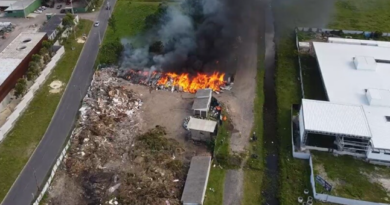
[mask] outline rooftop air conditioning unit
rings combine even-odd
[[[373,57],[361,56],[357,56],[353,58],[353,61],[356,69],[359,70],[368,70],[375,71],[376,69],[377,64],[374,58]]]

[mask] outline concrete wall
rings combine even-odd
[[[6,136],[13,127],[15,123],[18,119],[23,113],[30,103],[34,96],[34,94],[41,86],[45,81],[57,63],[60,58],[61,58],[65,51],[64,47],[61,47],[57,52],[52,58],[50,62],[46,65],[46,67],[42,72],[40,76],[36,79],[34,84],[32,85],[27,93],[23,98],[21,102],[16,106],[14,111],[12,113],[7,119],[5,123],[0,129],[0,142],[5,139]]]

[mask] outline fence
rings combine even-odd
[[[34,205],[39,205],[40,202],[45,194],[49,188],[50,184],[52,181],[54,177],[57,170],[66,154],[67,151],[70,145],[71,140],[68,140],[68,141],[60,155],[53,167],[50,175],[45,185],[38,196],[36,200],[33,204]],[[73,133],[72,134],[73,136]]]
[[[22,101],[16,106],[14,110],[8,118],[7,118],[5,123],[1,126],[0,131],[0,142],[4,139],[9,132],[14,126],[15,123],[21,115],[25,110],[33,98],[35,93],[46,80],[49,75],[57,63],[60,58],[61,58],[65,51],[64,47],[61,47],[52,58],[50,62],[46,65],[46,67],[42,72],[40,76],[36,79],[34,83],[29,89],[26,95],[24,95]]]
[[[53,167],[50,175],[45,185],[36,199],[36,201],[32,204],[35,205],[39,205],[39,204],[49,188],[52,181],[58,168],[60,165],[63,159],[66,155],[68,149],[70,145],[72,136],[74,136],[77,131],[78,133],[78,129],[73,129],[73,130],[68,141],[60,155],[57,160]],[[92,86],[93,81],[94,83],[94,77],[96,76],[93,76],[93,78],[90,84]],[[85,98],[86,97],[82,98],[85,99]]]

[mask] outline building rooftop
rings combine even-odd
[[[210,98],[212,95],[212,90],[210,89],[201,89],[197,90],[196,94],[196,98]]]
[[[4,11],[11,11],[22,10],[26,8],[36,0],[17,0],[19,1],[15,1],[13,4],[9,5],[8,5],[9,7]]]
[[[59,25],[61,25],[63,19],[65,15],[53,15],[48,21],[40,30],[40,32],[45,32],[49,36],[56,30]]]
[[[313,42],[318,62],[325,88],[329,101],[339,103],[343,103],[363,105],[369,105],[365,90],[367,89],[390,90],[390,63],[381,63],[375,62],[374,66],[371,59],[384,61],[387,60],[390,62],[390,48],[386,47],[367,46],[332,43]],[[367,68],[365,69],[357,69],[356,63],[359,67]],[[354,58],[356,58],[356,62],[354,62]]]
[[[338,104],[324,101],[320,101],[303,99],[302,101],[304,126],[306,130],[316,132],[328,133],[333,134],[341,134],[351,136],[365,137],[370,138],[371,136],[371,132],[366,118],[365,113],[362,107],[358,105],[354,105]]]
[[[207,186],[208,179],[211,163],[211,156],[196,156],[191,159],[191,162],[186,181],[181,200],[184,203],[199,204],[203,204],[204,199]]]
[[[209,109],[209,107],[211,100],[210,98],[195,98],[194,101],[192,108],[194,110],[205,110],[205,111]]]
[[[33,33],[23,32],[16,37],[0,54],[0,86],[17,67],[23,60],[32,50],[40,41],[47,33]]]
[[[13,4],[17,2],[16,0],[11,1],[9,0],[0,0],[0,7],[8,7]]]
[[[214,132],[217,124],[217,122],[209,120],[205,120],[196,118],[190,117],[190,119],[188,123],[187,128],[191,130],[196,130],[210,132]]]
[[[359,118],[360,127],[355,126],[356,132],[364,135],[366,129],[361,121],[362,115],[357,112],[347,111],[352,109],[353,105],[360,107],[363,111],[366,120],[371,134],[371,142],[374,148],[379,149],[390,149],[390,54],[390,42],[349,39],[338,40],[330,38],[331,43],[315,42],[313,43],[326,92],[330,103],[337,104],[344,104],[344,108],[339,111],[342,115],[337,114],[339,118]],[[320,121],[324,113],[320,112],[317,121]],[[337,120],[333,117],[326,120]]]

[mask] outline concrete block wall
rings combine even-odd
[[[35,80],[34,84],[30,87],[28,91],[23,97],[22,101],[16,106],[14,110],[11,114],[6,120],[6,121],[0,129],[0,142],[2,142],[5,138],[9,132],[13,128],[15,123],[18,119],[23,113],[30,103],[34,96],[34,94],[41,86],[46,80],[49,75],[59,60],[65,52],[65,51],[64,47],[61,47],[46,66],[39,77]]]

